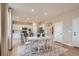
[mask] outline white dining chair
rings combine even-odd
[[[38,51],[39,55],[44,53],[45,47],[45,40],[41,38],[38,42]]]
[[[27,42],[24,44],[25,48],[25,52],[26,54],[24,55],[29,56],[31,55],[31,42]]]
[[[50,39],[47,39],[47,44],[46,42],[47,50],[46,48],[47,52],[52,51],[53,44],[52,46],[53,42],[52,38],[48,38]]]
[[[38,40],[32,40],[31,43],[31,51],[32,55],[38,55]]]

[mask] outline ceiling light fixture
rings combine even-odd
[[[16,16],[17,19],[20,17]]]
[[[36,11],[34,10],[36,9],[32,9],[32,12]]]
[[[46,16],[49,14],[46,12],[43,14]]]

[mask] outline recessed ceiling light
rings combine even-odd
[[[16,18],[19,18],[17,15]]]
[[[49,14],[46,12],[43,14],[46,16]]]
[[[32,12],[36,11],[34,10],[36,9],[32,9]]]

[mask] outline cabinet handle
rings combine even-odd
[[[74,32],[74,36],[76,36],[76,32]]]

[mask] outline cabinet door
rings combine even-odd
[[[63,36],[63,23],[62,22],[58,22],[54,24],[54,40],[60,42],[64,41],[63,40],[62,38]]]
[[[79,47],[79,18],[75,18],[77,19],[73,19],[72,24],[72,42],[74,46]]]

